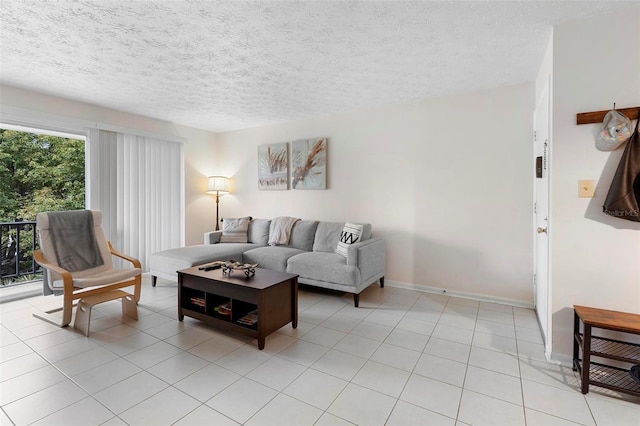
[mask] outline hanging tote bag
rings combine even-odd
[[[640,138],[638,134],[638,126],[640,119],[636,121],[635,129],[625,148],[608,193],[603,206],[604,213],[619,218],[637,222],[640,222]]]

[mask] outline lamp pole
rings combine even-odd
[[[216,226],[215,230],[218,231],[219,229],[219,191],[216,191]]]

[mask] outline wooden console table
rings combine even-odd
[[[636,335],[640,335],[640,315],[574,305],[574,334],[573,357],[573,370],[578,371],[581,377],[581,390],[583,394],[589,393],[589,384],[634,395],[640,396],[640,385],[629,375],[629,368],[635,364],[640,364],[640,344],[606,338],[592,335],[593,329],[603,329]],[[590,357],[597,357],[603,359],[602,363],[592,362]],[[579,331],[581,321],[583,325],[583,332]],[[619,366],[629,364],[626,369]],[[581,348],[582,350],[582,359],[579,358]]]

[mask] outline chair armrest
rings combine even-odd
[[[45,268],[49,270],[57,273],[61,275],[67,274],[71,275],[70,272],[60,267],[49,262],[44,256],[41,250],[34,250],[33,253],[35,259],[38,264]]]
[[[347,249],[347,265],[353,265],[360,269],[362,278],[365,279],[378,275],[384,275],[385,267],[385,242],[380,238],[374,237],[367,240],[350,245]]]
[[[64,291],[72,293],[73,291],[73,280],[72,276],[70,272],[60,267],[49,262],[44,256],[41,250],[34,250],[33,253],[34,258],[37,263],[44,268],[52,272],[54,272],[60,275],[63,281]]]
[[[124,260],[128,261],[133,264],[134,268],[142,268],[141,263],[139,260],[121,253],[114,249],[110,242],[108,241],[107,243],[110,250],[111,254]]]
[[[222,235],[222,231],[220,230],[218,231],[213,231],[204,233],[204,244],[206,245],[211,244],[215,244],[220,242],[220,239]]]

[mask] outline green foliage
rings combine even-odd
[[[84,141],[53,136],[48,136],[4,129],[0,129],[0,222],[11,222],[17,219],[34,220],[37,213],[41,211],[54,210],[83,209],[85,205],[85,150]]]

